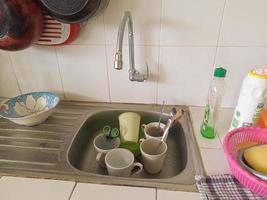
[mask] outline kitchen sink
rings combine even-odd
[[[114,177],[108,176],[107,171],[99,166],[96,161],[96,153],[92,143],[95,136],[101,133],[102,128],[106,125],[114,127],[119,127],[118,117],[121,113],[130,111],[138,113],[141,117],[141,124],[146,124],[150,122],[158,121],[160,114],[160,106],[156,105],[120,104],[90,103],[64,101],[60,103],[51,117],[43,123],[34,127],[26,127],[14,124],[4,119],[0,119],[0,176],[5,175],[29,177],[44,178],[48,178],[83,182],[135,186],[148,187],[153,187],[165,189],[188,191],[196,191],[195,185],[195,175],[204,175],[201,159],[192,128],[189,110],[187,106],[174,106],[178,109],[183,109],[185,113],[178,123],[170,129],[169,135],[167,140],[168,150],[166,160],[163,168],[161,172],[155,175],[150,175],[144,171],[137,175],[130,177]],[[164,124],[170,116],[167,114],[171,110],[172,106],[166,106],[162,121]],[[139,156],[136,161],[141,161]]]
[[[93,142],[94,137],[101,133],[102,128],[107,124],[113,127],[119,127],[118,116],[122,113],[126,111],[124,110],[113,110],[109,111],[105,111],[99,112],[89,117],[83,125],[77,134],[71,146],[68,156],[68,158],[72,166],[79,170],[90,173],[103,175],[107,175],[107,170],[100,167],[95,160],[97,153],[94,149]],[[169,135],[167,142],[168,148],[167,157],[164,166],[160,174],[154,175],[150,175],[144,171],[136,177],[143,179],[164,179],[174,177],[181,173],[185,168],[188,161],[187,158],[187,147],[186,142],[185,133],[181,125],[177,124],[170,130]],[[151,122],[159,121],[160,114],[153,112],[147,112],[132,110],[126,110],[131,111],[136,112],[141,116],[141,124],[147,124]],[[166,123],[166,122],[169,117],[170,116],[164,115],[162,121]]]

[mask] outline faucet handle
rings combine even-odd
[[[143,82],[147,80],[149,75],[149,68],[147,62],[146,63],[146,73],[142,73],[137,70],[131,71],[129,71],[129,77],[130,81],[132,81]]]

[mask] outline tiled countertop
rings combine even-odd
[[[2,177],[0,180],[0,199],[3,200],[61,200],[86,200],[90,199],[97,200],[107,199],[112,200],[125,200],[123,199],[132,200],[140,199],[153,200],[164,200],[162,199],[175,200],[180,199],[195,200],[200,199],[200,195],[198,193],[194,193],[175,191],[159,190],[152,188],[144,188],[120,186],[103,185],[78,183],[67,181],[48,180],[10,177]],[[199,130],[203,118],[204,108],[202,107],[190,107],[195,135],[199,146],[205,170],[208,175],[230,173],[225,156],[222,147],[223,136],[227,133],[231,120],[233,112],[233,109],[222,109],[219,114],[218,135],[215,139],[206,139],[201,136]]]

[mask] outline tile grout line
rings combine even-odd
[[[107,47],[108,47],[106,35],[106,30],[105,19],[104,15],[106,14],[103,14],[103,19],[104,33],[105,47],[106,67],[106,71],[108,82],[108,89],[109,103],[111,103],[112,102],[111,97],[111,93],[110,80],[109,73],[110,75],[109,71],[108,58],[108,51]]]
[[[219,45],[221,34],[223,24],[224,20],[225,11],[227,2],[227,0],[224,0],[224,5],[222,11],[222,16],[220,21],[219,32],[216,44],[216,46],[213,62],[213,71],[215,70],[216,66],[216,62],[218,54]],[[213,76],[213,72],[211,75],[211,79]]]
[[[76,181],[74,186],[75,187],[73,187],[68,199],[69,200],[71,200],[72,196],[77,185],[77,183]]]
[[[8,56],[12,66],[12,71],[15,77],[16,81],[20,94],[22,94],[22,91],[21,86],[18,79],[15,69],[15,66],[12,58],[11,57],[10,53],[8,53]]]
[[[212,45],[205,45],[201,44],[191,45],[170,45],[146,44],[135,44],[135,46],[140,47],[140,46],[151,47],[156,47],[161,46],[159,47],[177,48],[177,47],[184,48],[188,48],[186,47],[195,48],[209,47],[213,47],[230,48],[228,47],[237,48],[267,48],[267,45],[218,45],[220,44]],[[116,46],[116,44],[111,44],[105,43],[107,44],[69,44],[65,46],[105,46],[109,47],[112,46]],[[123,44],[123,46],[128,46],[128,44]]]
[[[215,150],[221,150],[224,148],[222,146],[216,147],[210,147],[204,146],[206,147],[200,146],[199,147],[200,150],[204,149]]]
[[[157,77],[156,93],[156,104],[159,104],[159,89],[160,73],[160,65],[161,51],[162,53],[161,48],[161,42],[162,28],[162,24],[163,8],[163,1],[165,0],[161,0],[160,15],[160,25],[159,36],[158,47],[157,45],[158,49],[158,56]]]
[[[58,49],[55,47],[54,48],[57,60],[57,65],[59,73],[62,90],[63,94],[64,101],[65,100],[67,99],[65,91],[63,82],[62,73],[59,61]]]
[[[217,43],[214,56],[213,65],[213,71],[214,71],[216,67],[216,63],[218,55],[219,44],[221,36],[221,33],[223,25],[225,13],[226,6],[227,4],[227,0],[224,1],[224,6],[222,11],[222,15],[220,23],[219,34],[218,33]],[[216,134],[221,146],[222,149],[223,147],[223,142],[221,140],[220,136],[217,134]],[[211,77],[212,75],[211,80],[213,76],[213,73],[212,72]]]

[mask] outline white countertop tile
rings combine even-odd
[[[200,194],[198,193],[186,192],[174,191],[158,190],[157,193],[157,200],[199,200],[200,198]]]
[[[156,189],[155,189],[136,187],[116,186],[106,185],[90,184],[82,183],[78,183],[76,186],[71,198],[71,200],[86,200],[90,199],[95,200],[135,200],[141,199],[150,200],[155,200],[156,198]]]
[[[223,139],[225,135],[229,132],[229,130],[233,115],[234,111],[234,109],[230,108],[224,108],[219,110],[217,126],[218,134],[222,144],[223,144]]]
[[[231,174],[229,173],[231,173],[229,168],[228,165],[223,149],[213,149],[201,148],[200,151],[204,167],[207,174],[208,175]]]
[[[0,180],[0,199],[3,200],[68,200],[73,189],[75,185],[75,182],[63,181],[54,180],[34,179],[30,178],[10,177],[2,177]]]

